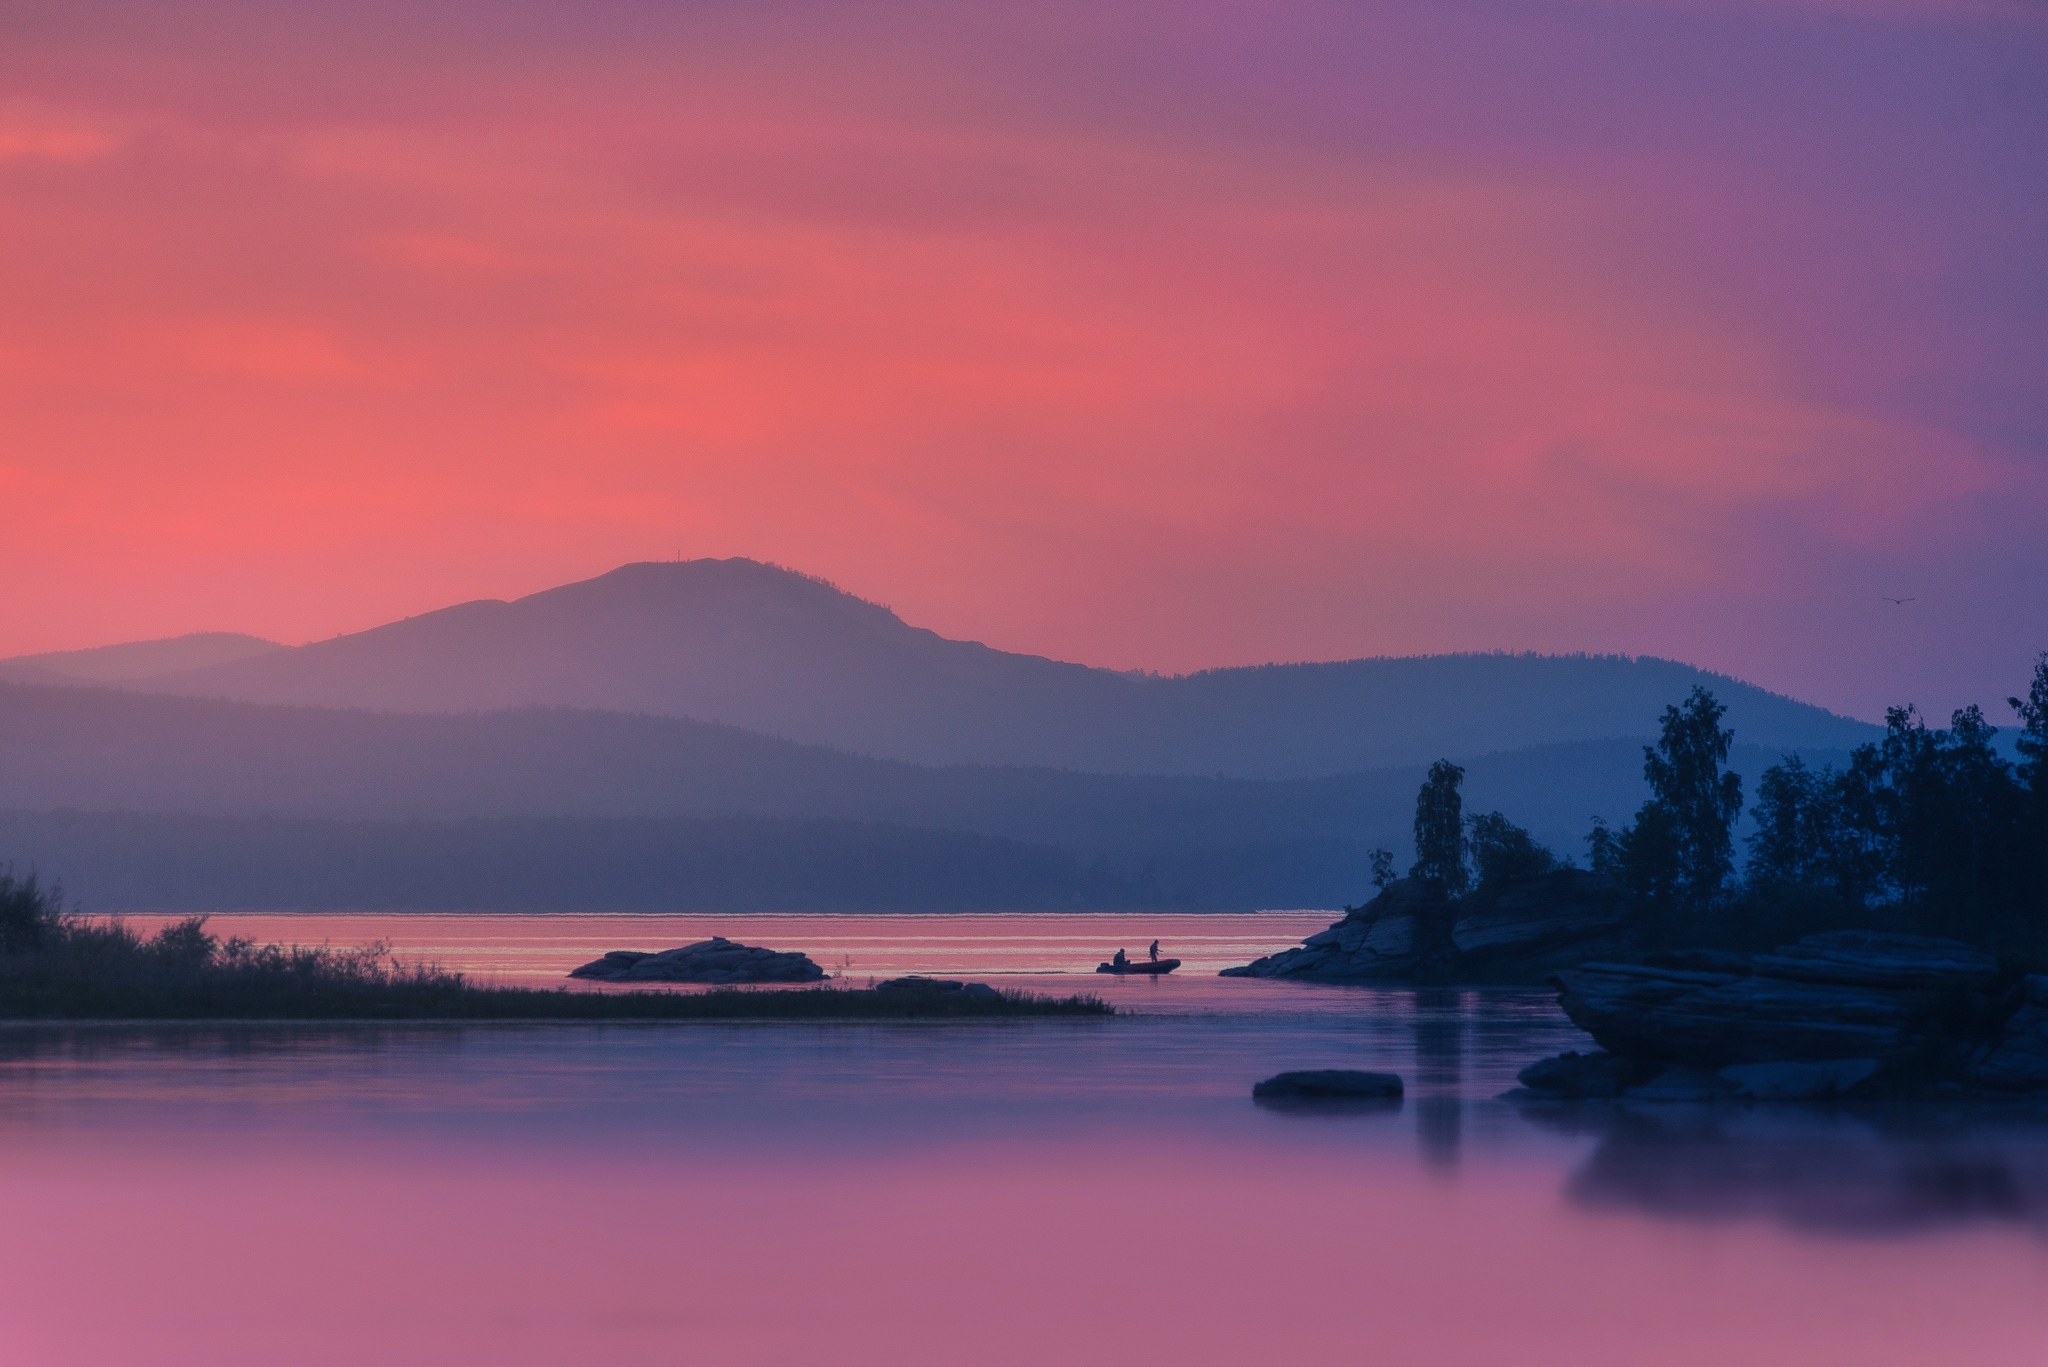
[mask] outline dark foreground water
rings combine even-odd
[[[674,1025],[422,1028],[4,1029],[0,1041],[0,1363],[1105,1363],[2038,1364],[2048,1361],[2048,1119],[2021,1113],[1515,1106],[1495,1099],[1524,1061],[1579,1041],[1544,993],[1309,989],[1192,979],[1150,999],[1154,1013],[1100,1022],[925,1026]],[[1389,1068],[1410,1082],[1402,1105],[1334,1115],[1265,1111],[1248,1100],[1250,1083],[1284,1067]],[[887,941],[888,918],[839,925]],[[480,937],[517,935],[492,917]]]

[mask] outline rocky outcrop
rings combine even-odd
[[[1554,974],[1564,1012],[1612,1054],[1662,1060],[1714,1071],[1735,1065],[1841,1059],[1871,1059],[1896,1068],[1912,1054],[1940,1045],[1939,1008],[1985,988],[1998,973],[1994,958],[1959,942],[1915,936],[1849,931],[1808,936],[1797,944],[1747,961],[1719,959],[1716,969],[1668,966],[1673,960],[1651,955],[1644,963],[1590,963]]]
[[[720,936],[709,940],[661,952],[613,951],[572,971],[568,977],[611,982],[725,984],[809,982],[824,979],[825,972],[804,954],[746,946]]]
[[[1620,888],[1609,878],[1584,871],[1564,870],[1494,889],[1483,889],[1462,901],[1450,931],[1451,945],[1463,963],[1477,965],[1506,960],[1534,966],[1560,954],[1571,963],[1626,947],[1629,913]]]
[[[1579,870],[1562,870],[1503,887],[1483,889],[1463,899],[1451,899],[1440,882],[1417,879],[1397,880],[1365,906],[1349,909],[1341,920],[1292,949],[1225,971],[1221,975],[1343,983],[1477,979],[1538,981],[1546,972],[1626,948],[1630,920],[1619,889],[1610,878]]]
[[[1629,1100],[1820,1100],[1906,1094],[1932,1089],[2048,1092],[2048,976],[2028,977],[2005,994],[1992,991],[2001,971],[1992,955],[1959,942],[1920,936],[1846,930],[1810,936],[1787,948],[1747,957],[1711,950],[1654,955],[1635,963],[1591,963],[1553,975],[1565,1013],[1603,1047],[1604,1053],[1563,1055],[1528,1066],[1520,1075],[1528,1096],[1575,1098],[1618,1095]]]
[[[1252,1094],[1255,1100],[1265,1102],[1365,1101],[1397,1100],[1403,1096],[1404,1086],[1399,1075],[1355,1070],[1327,1069],[1284,1072],[1253,1085]]]

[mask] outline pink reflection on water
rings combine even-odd
[[[332,1147],[193,1155],[111,1140],[14,1152],[0,1177],[0,1213],[14,1234],[0,1248],[7,1361],[27,1364],[692,1362],[725,1363],[1362,1362],[1920,1367],[1932,1363],[2037,1364],[2048,1341],[2041,1249],[2010,1229],[1824,1246],[1755,1222],[1700,1229],[1570,1210],[1543,1164],[1495,1165],[1456,1184],[1416,1183],[1405,1164],[1367,1159],[1351,1164],[1157,1137],[1075,1147],[987,1141],[919,1155],[791,1163],[739,1160],[694,1167],[648,1159],[560,1165],[425,1146],[367,1153]]]

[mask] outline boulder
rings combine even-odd
[[[1826,1099],[1842,1095],[1876,1075],[1879,1070],[1878,1060],[1867,1059],[1840,1059],[1817,1062],[1775,1062],[1732,1066],[1720,1070],[1719,1076],[1734,1085],[1736,1096],[1753,1100],[1806,1101]]]
[[[1390,1100],[1402,1097],[1404,1089],[1401,1078],[1395,1074],[1339,1069],[1283,1072],[1253,1085],[1252,1094],[1255,1100],[1275,1101],[1364,1100]]]
[[[715,984],[768,983],[818,981],[826,975],[806,954],[746,946],[718,936],[709,940],[661,952],[613,951],[570,972],[569,977],[612,982],[661,982]]]
[[[1618,1096],[1629,1087],[1647,1081],[1656,1070],[1655,1065],[1601,1051],[1582,1053],[1572,1051],[1533,1063],[1521,1070],[1517,1079],[1532,1092],[1563,1099],[1608,1098]]]
[[[1657,963],[1589,963],[1553,975],[1565,1013],[1609,1052],[1679,1063],[1712,1071],[1738,1065],[1872,1058],[1882,1067],[1900,1062],[1927,1040],[1930,1010],[1941,999],[1981,988],[1997,971],[1991,957],[1955,941],[1852,931],[1811,936],[1771,954],[1753,956],[1747,972],[1661,966]],[[1731,960],[1705,959],[1723,970],[1738,968]]]
[[[2033,975],[2024,980],[2019,990],[2020,1005],[2007,1020],[1996,1042],[1980,1051],[1970,1067],[1970,1078],[1982,1086],[2004,1090],[2048,1090],[2048,975]]]

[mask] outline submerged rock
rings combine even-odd
[[[771,983],[816,981],[824,978],[826,973],[803,953],[746,946],[720,936],[709,940],[661,952],[613,951],[570,972],[569,977],[616,982],[666,982],[711,984]]]
[[[1448,980],[1474,976],[1538,981],[1545,972],[1625,948],[1628,916],[1619,888],[1607,877],[1580,870],[1562,870],[1455,900],[1435,880],[1405,879],[1392,882],[1377,897],[1295,948],[1222,972],[1221,976],[1294,979],[1340,983]]]
[[[1255,1084],[1251,1092],[1255,1100],[1270,1101],[1365,1100],[1389,1100],[1401,1098],[1405,1089],[1399,1075],[1355,1070],[1327,1069],[1284,1072]]]

